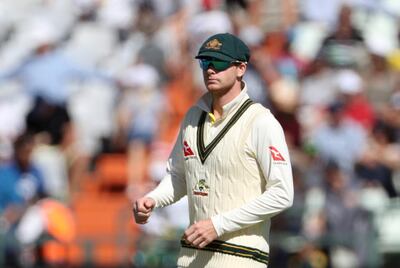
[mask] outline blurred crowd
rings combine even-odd
[[[204,91],[201,71],[194,57],[200,45],[209,35],[222,32],[233,32],[251,47],[251,57],[245,77],[250,97],[270,109],[283,126],[290,151],[294,171],[295,199],[293,207],[273,221],[271,244],[271,266],[277,267],[399,267],[400,259],[400,220],[400,86],[400,2],[392,0],[149,0],[1,0],[0,5],[0,241],[0,265],[32,267],[35,262],[33,245],[43,237],[46,214],[56,208],[64,212],[63,221],[73,221],[74,210],[69,205],[76,192],[82,191],[81,178],[95,167],[96,159],[104,153],[123,153],[128,159],[128,182],[122,194],[132,200],[141,195],[160,180],[165,172],[165,162],[176,138],[182,116]],[[160,216],[161,222],[167,219],[176,230],[184,227],[186,215],[183,207]],[[144,237],[165,237],[158,242],[167,240],[175,234],[165,233],[165,222],[143,229]],[[139,252],[136,267],[156,267],[146,263],[146,257],[153,245]],[[72,230],[62,234],[52,233],[54,239],[66,242],[72,239]]]

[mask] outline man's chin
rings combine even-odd
[[[219,89],[218,85],[214,83],[208,83],[207,86],[208,91],[218,91]]]

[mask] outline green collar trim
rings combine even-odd
[[[204,110],[198,123],[197,136],[197,146],[199,154],[200,159],[203,164],[212,151],[226,134],[229,130],[238,120],[244,113],[254,102],[249,99],[247,99],[229,121],[208,146],[204,146],[204,127],[206,119],[207,114]]]

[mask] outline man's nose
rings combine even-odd
[[[211,64],[209,64],[207,68],[207,72],[208,74],[212,74],[216,73],[214,66]]]

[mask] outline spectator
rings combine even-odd
[[[23,89],[34,99],[34,104],[27,116],[27,128],[35,133],[44,132],[49,133],[50,144],[61,144],[65,131],[69,130],[67,126],[71,121],[67,107],[68,100],[71,93],[68,83],[74,79],[91,78],[100,78],[109,81],[109,77],[93,70],[86,69],[72,62],[61,50],[57,48],[57,43],[59,38],[56,34],[56,29],[47,22],[33,29],[31,35],[33,48],[33,54],[17,66],[0,74],[0,81],[4,81],[7,79],[18,79],[22,84]]]
[[[35,267],[62,267],[66,265],[67,257],[67,245],[71,246],[76,234],[74,218],[69,207],[60,201],[49,198],[44,198],[35,203],[34,205],[30,206],[22,218],[16,230],[16,236],[23,249],[23,257],[24,267],[30,266]]]
[[[360,126],[349,121],[344,116],[344,104],[339,101],[334,101],[327,109],[327,122],[322,124],[316,128],[312,136],[311,140],[322,160],[326,162],[332,159],[338,164],[340,168],[348,172],[352,173],[355,162],[358,160],[362,151],[366,144],[366,133]]]
[[[57,164],[57,177],[47,176],[54,173],[47,171],[53,169],[55,165],[48,165],[44,171],[46,182],[60,181],[57,187],[49,187],[51,196],[66,200],[68,195],[68,175],[72,175],[71,182],[81,175],[83,161],[76,161],[83,159],[83,152],[73,148],[76,142],[75,131],[68,104],[72,93],[71,88],[71,82],[81,79],[98,79],[108,83],[113,83],[111,77],[97,70],[89,69],[75,63],[64,52],[61,48],[61,39],[54,26],[46,20],[39,24],[35,24],[31,31],[30,36],[33,48],[32,54],[15,67],[0,74],[0,81],[13,80],[18,80],[23,90],[33,101],[33,105],[25,117],[27,131],[36,135],[41,143],[41,159],[47,158],[46,164],[50,163],[54,164],[54,158],[60,159]]]
[[[5,233],[6,249],[6,257],[7,265],[15,266],[19,266],[19,246],[15,239],[15,230],[18,225],[19,221],[27,208],[29,207],[39,199],[47,195],[43,179],[42,174],[30,161],[31,154],[34,146],[34,141],[33,136],[29,133],[24,133],[15,140],[14,145],[14,157],[11,162],[0,166],[0,216],[2,232]]]
[[[336,97],[338,93],[337,87],[335,81],[335,71],[329,66],[325,55],[320,51],[316,58],[305,68],[300,81],[299,92],[299,108],[297,111],[297,116],[301,125],[302,135],[302,139],[308,139],[314,130],[323,120],[325,109]]]
[[[334,267],[342,267],[343,259],[338,255],[343,252],[345,254],[349,267],[365,267],[369,252],[372,246],[369,242],[369,240],[372,229],[372,224],[369,214],[358,206],[357,193],[359,189],[351,185],[351,180],[340,168],[335,162],[330,162],[326,165],[324,174],[325,182],[325,198],[324,215],[326,227],[326,242],[329,243],[331,262]]]
[[[395,141],[398,143],[400,140],[400,89],[398,89],[391,95],[389,103],[386,104],[383,108],[381,112],[381,117],[384,122],[388,125],[392,126],[395,130]]]
[[[375,119],[373,108],[371,104],[365,96],[364,91],[364,85],[361,76],[357,72],[353,70],[345,69],[346,70],[341,70],[337,73],[336,80],[339,93],[340,93],[340,97],[344,103],[345,109],[344,113],[347,118],[353,120],[361,125],[367,132],[372,129]]]
[[[391,68],[386,59],[386,55],[377,48],[373,48],[371,44],[369,47],[369,58],[370,63],[367,68],[363,71],[363,77],[365,81],[365,93],[368,99],[373,105],[373,106],[377,112],[381,112],[384,107],[390,100],[390,95],[394,92],[398,78],[398,74]],[[379,43],[378,39],[375,43]],[[379,47],[379,44],[375,45]]]
[[[351,18],[352,14],[352,8],[348,5],[345,4],[341,6],[338,18],[338,24],[331,34],[326,37],[322,44],[322,49],[327,56],[329,61],[329,64],[334,67],[357,67],[363,64],[363,59],[367,56],[363,38],[359,31],[353,26]]]
[[[316,57],[304,70],[303,76],[301,81],[300,94],[300,99],[301,105],[311,106],[317,110],[316,112],[327,105],[336,97],[337,93],[337,89],[334,77],[335,73],[329,65],[327,61],[326,55],[321,50]]]
[[[366,185],[378,186],[384,188],[389,197],[393,198],[398,195],[393,183],[393,171],[400,169],[400,147],[394,143],[395,139],[395,129],[381,122],[378,122],[373,129],[371,137],[369,138],[367,146],[363,152],[362,156],[356,166],[356,173],[359,179]]]

